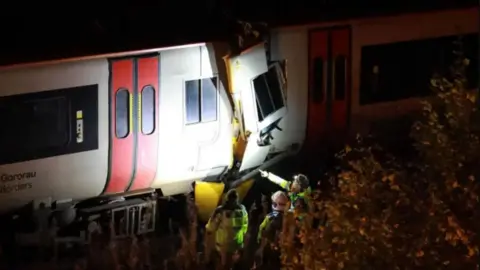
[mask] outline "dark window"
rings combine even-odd
[[[324,62],[322,58],[320,57],[316,57],[313,61],[313,79],[312,92],[313,100],[315,103],[319,103],[323,102],[324,98]]]
[[[455,42],[459,36],[451,36],[436,38],[385,44],[368,46],[362,47],[361,64],[361,77],[360,100],[360,104],[368,104],[380,102],[392,101],[414,97],[420,97],[432,94],[430,90],[430,80],[435,73],[448,75],[449,69],[453,62],[454,56],[453,52],[456,48]],[[466,72],[469,83],[469,87],[476,87],[478,78],[477,70],[478,62],[478,34],[470,34],[463,37],[463,47],[466,57],[471,60]]]
[[[130,97],[130,92],[126,89],[119,89],[116,94],[115,109],[115,118],[116,138],[124,138],[128,136],[129,132],[129,123],[130,103],[129,105]]]
[[[478,39],[478,34],[471,34],[461,37],[463,49],[465,55],[470,61],[466,71],[467,81],[468,79],[468,85],[469,89],[473,89],[478,87],[479,78],[478,59],[478,50],[479,46]]]
[[[195,123],[216,121],[218,112],[217,103],[217,77],[208,78],[186,81],[185,86],[185,90],[186,124],[195,124]]]
[[[54,97],[50,98],[26,100],[10,104],[6,103],[0,105],[0,110],[1,120],[5,128],[9,132],[2,132],[2,143],[8,143],[12,147],[19,149],[28,149],[32,150],[65,146],[68,142],[69,136],[68,109],[67,100],[63,97]]]
[[[253,79],[253,83],[254,89],[256,96],[257,110],[258,116],[259,121],[261,121],[271,114],[284,107],[284,103],[282,91],[281,83],[278,77],[276,66],[272,66],[267,72]]]
[[[0,131],[0,148],[2,152],[0,156],[0,165],[7,164],[91,150],[98,148],[98,85],[89,85],[78,87],[38,92],[10,96],[0,97],[0,121],[3,127]],[[81,140],[76,137],[80,136]]]
[[[334,81],[335,79],[335,100],[344,100],[345,98],[346,86],[346,67],[347,61],[345,56],[341,55],[335,58],[335,76]]]
[[[142,122],[142,126],[141,126],[143,134],[148,135],[153,133],[155,128],[155,89],[151,86],[144,86],[141,93]]]

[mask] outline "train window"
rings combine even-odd
[[[185,99],[186,105],[185,103],[186,111],[186,123],[189,124],[200,123],[200,80],[191,80],[186,82],[185,87]]]
[[[51,97],[53,98],[34,99],[0,104],[0,112],[2,125],[9,127],[7,132],[2,132],[0,141],[7,144],[1,149],[11,148],[19,151],[24,150],[32,151],[45,149],[62,146],[67,144],[69,139],[68,108],[65,97]]]
[[[153,134],[155,127],[155,90],[152,86],[148,85],[148,86],[143,87],[141,94],[141,107],[142,113],[141,118],[142,122],[141,125],[142,133],[146,135]]]
[[[217,120],[217,110],[218,112],[217,97],[218,93],[217,88],[217,77],[216,77],[185,81],[185,100],[186,120],[186,124],[192,124],[209,122]]]
[[[360,101],[361,105],[382,102],[394,101],[414,97],[421,97],[431,95],[430,84],[431,77],[436,73],[448,75],[449,71],[449,67],[453,64],[453,52],[456,48],[454,43],[458,38],[458,36],[447,36],[443,37],[386,44],[368,46],[362,47],[361,64],[361,74]],[[478,36],[475,34],[470,34],[463,37],[463,45],[465,54],[471,61],[466,71],[469,84],[469,87],[476,86],[478,78],[478,72],[476,71],[478,64],[478,56],[476,52],[478,49]]]
[[[115,122],[116,138],[124,138],[128,136],[129,132],[130,97],[130,92],[126,89],[123,88],[118,90],[116,94],[115,105]]]
[[[315,103],[319,103],[323,102],[324,98],[324,62],[322,58],[320,57],[316,57],[313,61],[313,81],[312,90],[311,88],[313,100]]]
[[[335,58],[335,72],[334,70],[335,78],[334,77],[335,85],[335,100],[344,100],[345,98],[346,86],[346,77],[347,60],[345,56],[341,55],[340,55]]]
[[[217,78],[215,77],[210,78],[202,79],[201,84],[201,116],[202,122],[208,122],[217,120]]]
[[[256,97],[258,119],[260,122],[277,111],[284,107],[285,107],[284,102],[282,86],[279,76],[280,69],[277,63],[276,65],[271,66],[267,72],[253,79],[253,85]]]
[[[0,156],[0,165],[26,161],[98,149],[98,85],[86,85],[76,87],[33,92],[0,97],[0,121],[4,128],[0,132],[0,148],[2,152]],[[82,137],[80,141],[76,139],[78,129],[77,112],[82,111],[80,118]]]

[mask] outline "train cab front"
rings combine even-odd
[[[234,136],[232,140],[233,154],[231,168],[223,182],[196,182],[195,189],[195,198],[201,220],[206,220],[223,199],[223,194],[231,188],[235,188],[239,192],[240,200],[244,198],[252,186],[259,169],[270,166],[277,162],[286,154],[291,154],[291,146],[295,144],[289,137],[289,130],[285,128],[285,119],[288,114],[286,96],[287,92],[285,70],[285,61],[272,61],[268,58],[265,43],[262,42],[235,55],[229,55],[224,58],[228,80],[229,92],[233,102],[233,122]]]

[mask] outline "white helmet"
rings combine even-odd
[[[273,210],[280,211],[284,211],[286,207],[288,202],[288,198],[284,191],[278,191],[274,193],[271,198],[272,200],[272,206]]]

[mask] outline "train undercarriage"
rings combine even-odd
[[[142,236],[155,232],[158,228],[167,226],[172,216],[165,214],[164,206],[168,204],[172,205],[172,201],[182,200],[187,196],[194,196],[199,222],[205,222],[217,206],[221,203],[224,193],[234,187],[239,193],[242,200],[249,191],[259,170],[268,168],[293,153],[288,152],[272,156],[260,167],[247,171],[241,174],[231,172],[223,178],[221,182],[196,181],[192,193],[173,197],[162,197],[160,192],[152,189],[141,192],[114,196],[90,198],[79,202],[55,202],[48,208],[43,202],[34,210],[33,204],[13,214],[8,214],[5,233],[14,232],[14,237],[9,237],[16,247],[35,246],[44,246],[57,247],[65,245],[69,246],[75,244],[85,245],[89,243],[96,237],[111,240],[119,240],[135,236]],[[185,208],[179,203],[174,210],[180,215],[186,215]]]

